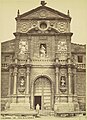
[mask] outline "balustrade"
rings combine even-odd
[[[86,65],[84,64],[77,64],[77,68],[80,69],[86,69]]]
[[[8,63],[2,63],[1,66],[3,68],[7,68],[8,67]]]

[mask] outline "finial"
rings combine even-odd
[[[67,15],[70,16],[70,13],[68,9]]]
[[[21,15],[20,14],[19,10],[18,8],[17,16]]]
[[[47,4],[45,1],[41,1],[41,5],[44,6]]]

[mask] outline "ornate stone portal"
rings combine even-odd
[[[32,109],[36,109],[36,105],[39,104],[41,110],[53,110],[59,112],[74,112],[79,110],[79,104],[78,100],[80,99],[82,100],[79,95],[82,93],[78,91],[78,89],[80,84],[78,83],[77,83],[79,78],[78,77],[80,72],[85,75],[85,68],[82,63],[79,64],[77,60],[78,55],[77,51],[75,52],[77,45],[72,44],[71,41],[71,36],[74,34],[70,32],[70,25],[71,17],[68,15],[63,14],[48,7],[46,7],[44,2],[41,2],[42,6],[38,7],[37,8],[33,10],[23,14],[16,17],[17,25],[17,30],[14,34],[15,36],[15,40],[13,40],[11,44],[8,42],[10,47],[6,48],[10,50],[6,50],[3,42],[2,51],[3,60],[5,58],[6,62],[8,62],[8,57],[11,58],[9,63],[3,63],[2,68],[2,82],[5,81],[7,82],[7,78],[4,78],[4,74],[9,71],[8,77],[9,83],[9,88],[7,85],[4,90],[6,93],[8,89],[8,92],[10,108],[10,109],[15,111],[19,109],[25,111],[23,110],[27,111]],[[80,59],[81,57],[85,51],[85,46],[80,46],[79,49],[81,54]],[[82,76],[81,77],[81,81],[84,80]],[[83,84],[85,85],[84,81],[81,85]],[[4,95],[3,89],[2,91],[3,95]],[[84,62],[85,60],[85,55],[84,57]],[[11,46],[14,44],[14,47]],[[85,101],[85,97],[84,96],[84,101]],[[6,52],[9,51],[8,53]],[[81,67],[82,64],[82,69]]]

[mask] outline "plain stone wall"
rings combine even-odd
[[[1,97],[2,97],[6,98],[8,94],[9,81],[9,72],[2,72],[1,75],[2,73],[1,78]]]
[[[86,101],[86,72],[77,72],[77,80],[76,78],[77,82],[76,80],[76,86],[78,98],[80,106],[81,111],[82,110],[85,110],[86,103],[85,105]]]

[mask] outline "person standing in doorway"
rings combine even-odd
[[[38,114],[39,117],[39,115],[40,105],[38,103],[36,106],[36,110]]]

